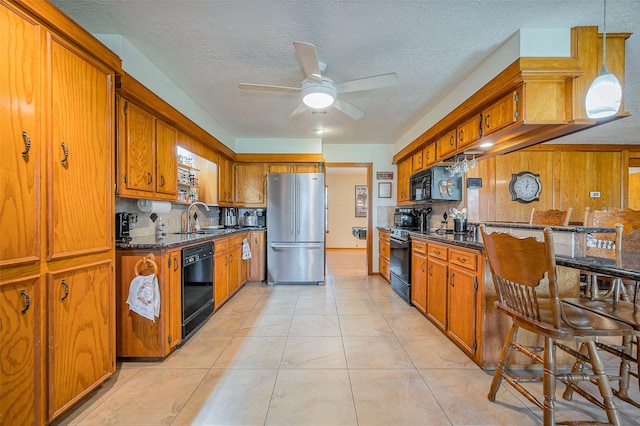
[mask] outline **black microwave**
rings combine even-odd
[[[452,176],[445,166],[436,166],[412,175],[410,179],[410,199],[417,202],[422,201],[437,201],[441,200],[448,201],[460,201],[462,198],[462,176]]]

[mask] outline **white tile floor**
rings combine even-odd
[[[328,272],[325,286],[269,286],[257,282],[248,283],[188,341],[163,362],[119,362],[117,373],[85,400],[55,423],[59,425],[408,425],[540,425],[542,412],[507,385],[502,386],[494,403],[486,400],[492,375],[481,370],[423,316],[396,296],[385,281],[376,276],[365,276],[363,251],[341,250],[328,252]],[[605,419],[604,413],[577,396],[570,402],[558,399],[558,418]],[[628,404],[619,402],[625,424],[640,424],[640,411]]]

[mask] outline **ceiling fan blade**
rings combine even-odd
[[[336,84],[337,93],[344,93],[375,89],[396,86],[398,83],[398,78],[396,73],[390,73],[358,79]]]
[[[257,84],[239,83],[238,85],[239,89],[246,90],[276,91],[298,92],[302,89],[299,88],[282,86],[266,85]]]
[[[320,67],[315,47],[313,44],[302,42],[293,42],[297,58],[307,78],[318,82],[322,82]]]
[[[358,120],[365,116],[365,112],[361,110],[353,105],[343,100],[336,99],[332,105],[334,107],[341,112],[353,119]]]
[[[301,102],[291,114],[290,113],[289,119],[296,119],[300,117],[303,113],[307,111],[308,107],[303,103]]]

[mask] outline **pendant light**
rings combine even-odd
[[[616,114],[620,108],[622,97],[622,90],[620,82],[613,74],[609,72],[606,66],[606,0],[604,0],[603,46],[603,59],[602,68],[600,73],[590,86],[587,93],[585,103],[587,117],[593,119],[603,118],[612,116]]]

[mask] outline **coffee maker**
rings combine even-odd
[[[130,235],[130,229],[129,214],[125,212],[122,212],[115,215],[116,242],[121,243],[125,243],[130,241],[133,239]]]
[[[225,227],[233,227],[238,226],[237,208],[229,207],[224,207],[220,210],[222,210],[222,219]]]
[[[257,226],[260,227],[265,227],[266,225],[266,210],[262,209],[257,209],[256,212],[257,222]]]

